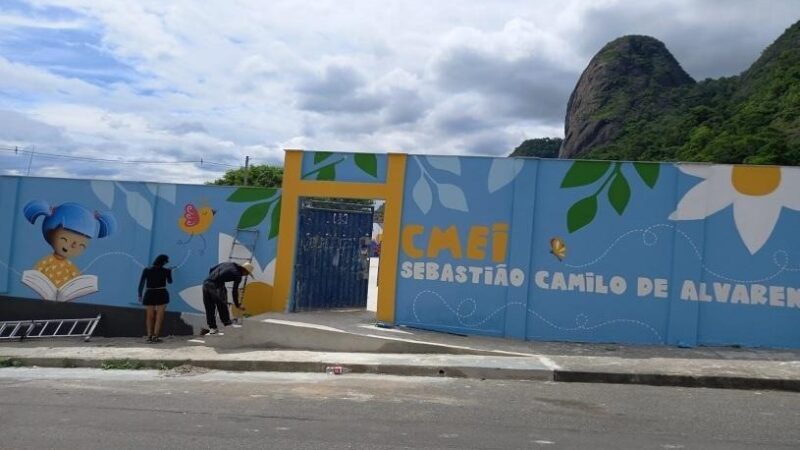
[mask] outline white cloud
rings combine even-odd
[[[13,142],[81,156],[107,155],[166,160],[212,160],[237,166],[249,154],[255,161],[281,162],[283,148],[459,153],[505,154],[526,138],[562,135],[566,99],[591,56],[611,39],[629,33],[651,34],[663,41],[694,78],[736,73],[746,68],[800,13],[797,1],[750,2],[637,1],[547,1],[499,0],[490,2],[457,0],[391,2],[319,0],[314,2],[245,0],[197,2],[192,0],[113,2],[90,0],[30,0],[30,9],[0,10],[0,100],[5,107],[40,125],[28,140],[18,135]],[[136,167],[109,165],[97,169],[106,176],[176,181],[205,181],[219,175],[223,168],[170,166]],[[42,162],[33,172],[91,175],[91,167]],[[45,50],[56,56],[73,55],[57,63],[35,58]],[[59,139],[42,142],[36,133],[56,132]],[[0,123],[0,136],[9,135],[9,123]],[[40,38],[54,32],[65,33],[48,40]]]

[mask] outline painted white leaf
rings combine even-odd
[[[275,270],[276,259],[274,257],[266,266],[263,271],[263,276],[262,280],[268,284],[273,285],[274,280]]]
[[[147,183],[146,185],[148,190],[153,194],[161,198],[174,205],[176,201],[176,184],[167,184]]]
[[[428,156],[426,158],[429,164],[433,167],[437,169],[447,171],[452,173],[456,175],[461,175],[461,170],[460,159],[455,156]]]
[[[432,191],[430,185],[424,176],[420,175],[420,177],[416,183],[412,191],[412,197],[414,201],[423,213],[427,214],[430,210],[432,206]]]
[[[520,172],[524,165],[524,161],[520,159],[506,158],[498,158],[493,160],[489,171],[488,180],[488,189],[489,193],[493,193],[512,182]]]
[[[182,300],[188,304],[192,308],[200,312],[204,312],[205,310],[202,298],[202,285],[196,285],[182,290],[179,294]]]
[[[127,200],[127,208],[130,215],[139,225],[148,230],[152,229],[153,215],[151,204],[142,195],[134,191],[126,191]]]
[[[228,261],[232,257],[239,261],[247,260],[251,258],[251,253],[249,249],[240,242],[233,248],[234,239],[233,236],[223,233],[219,233],[218,244],[218,262],[220,263]],[[260,269],[257,262],[254,258],[252,262],[254,264],[255,268],[254,272],[258,272]]]
[[[174,205],[176,201],[176,190],[177,188],[175,184],[160,184],[158,188],[158,194],[161,198]]]
[[[438,184],[438,193],[440,202],[444,207],[455,210],[466,212],[468,212],[468,208],[466,198],[463,192],[459,187],[452,184]]]
[[[112,208],[114,200],[115,192],[114,183],[110,181],[93,180],[90,184],[91,188],[94,193],[100,200],[104,204],[109,208]]]

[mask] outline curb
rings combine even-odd
[[[23,357],[8,357],[12,367],[84,368],[103,368],[105,363],[127,361],[135,364],[137,369],[161,369],[187,365],[215,370],[236,371],[296,372],[325,373],[327,367],[339,365],[345,368],[347,372],[357,374],[370,374],[408,376],[465,378],[473,379],[553,381],[553,374],[551,370],[498,368],[474,366],[448,366],[389,364],[339,364],[332,362],[302,361],[210,360],[148,359],[132,359],[128,358],[104,360],[98,359]]]
[[[649,373],[592,372],[588,371],[557,370],[553,371],[553,381],[560,382],[590,383],[627,384],[699,388],[754,390],[772,390],[800,392],[800,379],[754,378],[731,376],[703,375],[680,375]]]
[[[15,357],[0,357],[8,362],[8,367],[89,368],[103,369],[105,364],[125,362],[135,365],[130,369],[170,369],[184,364],[214,370],[237,371],[290,372],[325,373],[327,367],[341,365],[348,373],[405,376],[442,377],[473,379],[547,381],[570,383],[597,383],[702,388],[752,390],[768,390],[800,392],[800,379],[754,378],[735,376],[701,375],[683,375],[648,373],[599,372],[566,370],[557,368],[542,370],[484,366],[451,366],[367,363],[341,364],[331,361],[218,360],[194,359],[139,359],[123,358],[119,359]]]

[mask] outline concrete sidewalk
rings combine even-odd
[[[247,371],[324,372],[328,366],[342,366],[346,372],[403,375],[464,377],[482,379],[546,380],[564,382],[594,382],[746,389],[767,389],[800,391],[800,352],[720,348],[679,349],[675,348],[553,343],[527,343],[526,353],[462,354],[365,353],[219,347],[223,336],[209,336],[204,339],[173,337],[160,344],[147,344],[139,339],[121,338],[111,339],[95,338],[89,343],[73,340],[6,342],[0,344],[0,365],[44,366],[48,367],[169,368],[184,365],[213,369]]]

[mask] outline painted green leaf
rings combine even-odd
[[[634,162],[633,164],[635,169],[641,178],[648,187],[653,188],[657,182],[659,176],[660,170],[660,164],[656,163],[648,163]]]
[[[233,192],[228,198],[227,201],[232,202],[251,202],[265,200],[273,196],[278,190],[274,188],[254,188],[242,187]]]
[[[331,164],[320,169],[317,175],[317,180],[324,181],[331,181],[335,180],[336,174],[335,165]]]
[[[363,171],[372,177],[377,178],[377,158],[375,154],[365,154],[357,153],[354,157],[356,165]]]
[[[276,237],[279,233],[280,223],[281,203],[281,199],[279,198],[274,207],[271,214],[271,222],[270,229],[268,237],[270,240]]]
[[[332,155],[332,152],[315,152],[314,155],[314,164],[318,164],[324,161]]]
[[[261,202],[248,207],[242,214],[238,224],[238,228],[249,228],[257,226],[263,221],[267,214],[271,202]]]
[[[595,195],[593,195],[578,201],[569,208],[567,215],[567,221],[568,231],[572,233],[589,224],[595,217],[597,210],[597,199]]]
[[[630,199],[631,192],[629,184],[622,172],[618,171],[614,176],[608,191],[608,197],[609,201],[618,214],[622,215],[628,204]]]
[[[612,163],[605,161],[576,161],[571,166],[561,183],[561,188],[568,188],[589,185],[599,180],[608,170]]]

